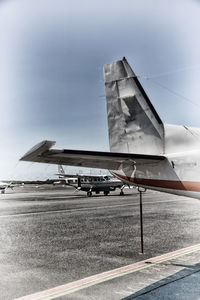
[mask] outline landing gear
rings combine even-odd
[[[124,191],[123,190],[125,186],[124,184],[121,188],[120,195],[121,196],[125,195],[124,194]]]
[[[87,194],[88,197],[91,197],[92,196],[92,192],[90,191],[88,191]]]
[[[104,195],[107,196],[109,193],[109,191],[104,191]]]

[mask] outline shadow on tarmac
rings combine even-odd
[[[179,287],[175,287],[175,285],[173,285],[167,293],[164,290],[159,292],[159,298],[157,298],[157,294],[153,293],[152,295],[148,293],[153,292],[172,283],[179,284],[181,280],[186,278],[194,274],[196,274],[200,272],[200,263],[198,263],[194,265],[174,264],[173,263],[169,265],[184,267],[182,270],[174,274],[156,282],[127,297],[120,299],[122,300],[143,299],[170,299],[164,297],[167,296],[171,295],[172,299],[182,299],[199,300],[199,292],[195,290],[195,286],[198,287],[198,283],[193,276],[192,280],[193,282],[190,287],[191,288],[187,288],[187,292]],[[200,274],[197,275],[200,276]]]

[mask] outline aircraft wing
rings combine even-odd
[[[60,180],[62,177],[62,179],[66,178],[70,178],[85,177],[89,177],[93,178],[100,177],[104,177],[108,175],[101,175],[87,174],[81,173],[71,174],[63,173],[65,174],[61,173],[57,173],[54,175],[60,176]]]
[[[99,168],[103,169],[116,170],[121,169],[122,164],[131,164],[129,163],[146,164],[151,163],[165,159],[165,156],[157,155],[149,155],[125,153],[107,152],[91,151],[62,149],[64,150],[51,149],[55,142],[49,141],[42,141],[25,154],[20,160],[25,161],[39,162],[43,163],[54,164],[60,164],[64,165],[85,167],[92,168]]]
[[[69,178],[76,178],[80,175],[76,174],[68,174],[64,173],[66,174],[61,173],[58,173],[54,175],[60,176],[60,179]]]
[[[73,178],[82,177],[89,177],[93,178],[100,177],[104,178],[104,177],[109,175],[105,174],[106,175],[98,174],[94,175],[96,174],[89,174],[89,173],[87,174],[83,173],[69,174],[63,173],[65,174],[61,173],[58,173],[54,175],[56,175],[64,178],[64,177],[68,178],[69,177]]]

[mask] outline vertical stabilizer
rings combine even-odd
[[[59,178],[60,178],[64,177],[62,175],[66,174],[65,173],[62,165],[58,165],[58,170]]]
[[[110,150],[114,152],[141,153],[146,154],[160,154],[164,153],[164,128],[161,120],[133,71],[125,58],[121,60],[104,66],[104,74],[106,94],[108,123]]]

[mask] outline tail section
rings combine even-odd
[[[164,154],[164,127],[162,122],[137,78],[125,58],[121,60],[104,66],[104,74],[106,95],[108,124],[110,148],[111,152],[118,152],[152,154]]]
[[[59,178],[63,178],[63,176],[61,176],[65,174],[65,173],[62,165],[58,165],[58,170]]]

